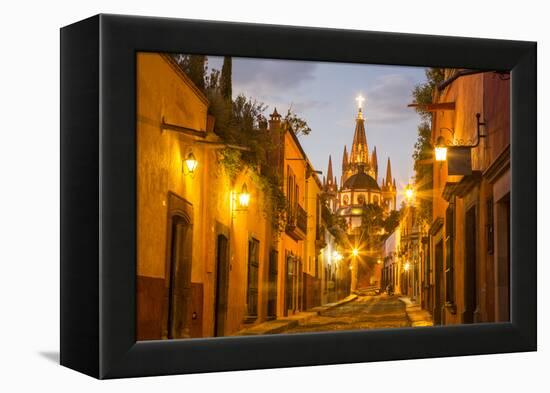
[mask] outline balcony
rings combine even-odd
[[[285,232],[291,237],[295,240],[304,240],[306,236],[307,232],[307,213],[300,205],[296,204],[290,209],[289,208],[289,213],[286,227]]]

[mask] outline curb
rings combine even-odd
[[[428,311],[421,308],[417,304],[413,304],[408,297],[397,297],[405,306],[405,310],[407,319],[411,327],[420,327],[433,326],[433,321],[431,316]],[[414,307],[418,307],[420,312],[423,312],[427,314],[429,318],[429,320],[425,318],[412,318],[411,316],[412,312],[409,310]]]
[[[281,319],[263,323],[272,323],[281,322],[278,325],[268,329],[262,330],[258,328],[261,324],[251,328],[242,330],[233,335],[236,336],[248,336],[280,333],[286,329],[293,328],[302,324],[314,317],[322,315],[322,313],[342,305],[353,301],[357,299],[359,295],[353,294],[337,302],[331,303],[324,306],[318,306],[303,312],[309,314],[299,318]]]

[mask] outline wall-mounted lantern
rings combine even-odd
[[[190,152],[189,152],[187,156],[183,162],[183,170],[184,174],[186,174],[193,175],[198,165],[198,162],[192,151]]]
[[[238,196],[238,201],[240,210],[244,210],[248,209],[249,204],[250,200],[250,195],[248,192],[246,183],[244,183],[242,187],[241,191]]]
[[[448,160],[448,150],[450,149],[452,153],[451,155],[453,160],[458,160],[462,161],[468,154],[471,149],[478,147],[481,139],[487,137],[487,133],[481,135],[481,126],[486,127],[486,122],[480,122],[481,113],[476,113],[476,139],[468,144],[464,144],[460,141],[446,142],[444,138],[440,135],[437,139],[435,145],[435,160],[440,162]],[[453,135],[454,139],[454,130],[449,130]]]
[[[436,161],[443,162],[441,161],[446,161],[447,157],[447,147],[445,144],[444,138],[441,136],[439,136],[435,145],[435,157]]]
[[[240,192],[236,191],[231,191],[231,209],[236,212],[241,211],[247,211],[249,206],[250,200],[250,195],[248,191],[246,183],[244,183],[242,187]]]

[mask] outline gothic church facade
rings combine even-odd
[[[328,171],[323,183],[324,190],[328,198],[328,204],[332,211],[345,218],[350,233],[361,226],[361,219],[364,207],[368,204],[379,205],[387,215],[396,208],[396,184],[395,179],[392,175],[390,158],[388,157],[385,176],[378,182],[379,171],[376,147],[370,153],[367,141],[365,129],[365,119],[360,105],[359,107],[355,127],[353,142],[349,154],[345,145],[344,148],[342,162],[342,172],[339,185],[336,176],[333,176],[332,159],[329,155]]]

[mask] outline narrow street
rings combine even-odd
[[[406,314],[405,304],[399,300],[397,296],[390,296],[383,294],[378,296],[361,296],[353,301],[329,310],[322,313],[318,316],[310,318],[305,324],[293,327],[286,330],[280,333],[296,333],[317,332],[337,330],[372,329],[389,328],[408,327],[410,324]]]

